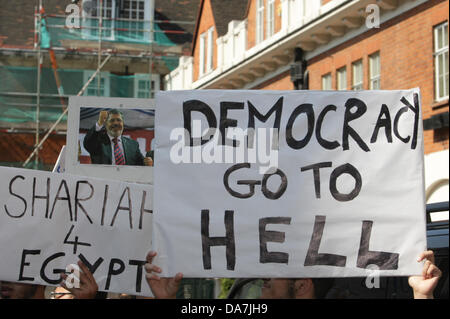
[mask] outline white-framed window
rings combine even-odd
[[[94,38],[99,36],[100,21],[99,17],[102,16],[103,17],[102,26],[102,39],[110,40],[114,40],[114,35],[115,21],[111,19],[116,18],[116,0],[103,0],[102,9],[100,5],[100,0],[85,0],[84,3],[89,2],[89,4],[86,4],[86,8],[89,8],[89,11],[84,11],[83,14],[86,14],[85,18],[86,26],[88,27],[84,33],[85,36]]]
[[[337,90],[347,90],[347,71],[345,66],[340,68],[339,68],[336,73],[336,86]]]
[[[124,0],[122,4],[123,8],[121,11],[120,18],[132,20],[135,21],[121,21],[121,26],[125,29],[129,29],[123,34],[131,39],[142,40],[150,37],[149,32],[145,32],[143,31],[146,27],[150,26],[142,21],[146,20],[146,13],[148,6],[146,0]]]
[[[257,0],[257,4],[256,21],[256,43],[261,43],[264,39],[264,0]]]
[[[211,27],[207,32],[207,48],[206,67],[206,72],[210,72],[213,68],[213,62],[214,44],[213,37],[214,27]]]
[[[352,63],[352,90],[362,90],[363,88],[363,65],[362,60],[355,61],[357,62]]]
[[[110,95],[110,76],[109,72],[101,72],[100,81],[100,92],[98,89],[98,74],[91,82],[87,88],[84,93],[84,96],[96,96],[109,97]],[[89,79],[95,72],[96,71],[91,70],[87,70],[83,72],[83,83],[86,83]]]
[[[144,20],[145,16],[145,0],[124,0],[123,3],[123,7],[122,14],[123,18],[137,20]]]
[[[381,69],[380,60],[380,56],[379,52],[377,52],[369,56],[369,86],[371,90],[378,90],[381,88],[380,81],[380,73]]]
[[[301,17],[306,18],[308,17],[310,13],[309,12],[310,8],[307,3],[309,1],[307,0],[301,0]]]
[[[160,80],[159,75],[153,74],[152,73],[152,78],[151,85],[150,87],[149,75],[147,74],[135,74],[134,81],[134,96],[137,98],[154,98],[156,92],[160,90]]]
[[[332,88],[332,80],[331,73],[329,73],[327,74],[322,76],[322,90],[331,90]]]
[[[102,39],[109,40],[115,40],[116,35],[121,35],[128,38],[140,40],[150,39],[150,33],[142,30],[149,30],[149,21],[151,18],[151,5],[150,0],[103,0],[102,9],[103,22],[102,23]],[[86,38],[94,37],[95,39],[99,34],[99,30],[100,4],[100,0],[83,0],[83,6],[86,10],[83,11],[84,23],[88,28],[82,32]],[[122,31],[115,32],[114,29],[127,29],[127,31]],[[117,18],[130,20],[128,21],[115,21]]]
[[[433,33],[434,31],[434,64],[435,74],[434,78],[435,92],[435,100],[439,101],[444,99],[448,99],[449,95],[449,58],[448,35],[448,22],[446,22],[434,27]]]
[[[275,0],[268,0],[267,9],[267,37],[271,37],[275,32]]]
[[[199,51],[199,76],[202,76],[204,73],[205,75],[205,65],[206,67],[205,58],[206,39],[206,33],[202,33],[200,36]]]

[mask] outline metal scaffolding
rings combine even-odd
[[[41,93],[41,88],[43,61],[44,57],[42,43],[42,30],[43,22],[46,17],[61,18],[67,19],[65,15],[46,14],[43,5],[43,0],[39,0],[39,7],[35,9],[34,15],[35,23],[35,41],[34,50],[18,49],[2,49],[2,51],[21,52],[33,53],[37,55],[37,81],[36,93],[4,92],[0,92],[0,96],[32,96],[36,98],[36,104],[18,103],[16,105],[25,106],[36,106],[35,131],[35,143],[33,151],[22,165],[24,168],[34,158],[35,168],[38,168],[39,162],[39,152],[42,148],[43,144],[68,112],[68,107],[65,107],[63,101],[69,97],[60,88],[58,73],[54,52],[64,52],[68,54],[77,54],[83,56],[97,56],[97,69],[88,79],[76,96],[81,96],[92,82],[97,78],[97,95],[100,95],[101,89],[101,71],[112,56],[143,59],[148,58],[149,86],[149,97],[152,97],[152,76],[154,72],[154,65],[155,59],[162,59],[166,56],[171,57],[178,57],[177,53],[170,53],[166,55],[163,53],[154,51],[155,33],[176,34],[184,34],[189,32],[178,30],[155,30],[154,23],[196,24],[192,21],[181,21],[159,20],[154,20],[154,1],[150,1],[151,5],[151,11],[150,20],[140,20],[137,22],[149,22],[149,29],[115,28],[111,23],[109,28],[104,26],[104,21],[117,21],[128,22],[137,20],[108,17],[104,17],[103,0],[99,0],[99,14],[95,17],[88,17],[91,19],[98,19],[98,26],[80,26],[76,29],[98,29],[98,43],[97,50],[77,50],[58,47],[48,49],[51,56],[56,82],[57,82],[58,94],[46,94]],[[129,32],[128,31],[149,33],[148,55],[143,51],[138,55],[135,54],[105,51],[103,47],[103,34],[114,31]],[[40,123],[41,97],[59,97],[62,104],[62,113],[56,121],[48,130],[42,140],[40,137]],[[66,29],[67,26],[47,24],[46,22],[45,27],[49,29]],[[102,61],[103,54],[107,57]]]

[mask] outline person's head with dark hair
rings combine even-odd
[[[108,112],[108,116],[107,120],[109,120],[109,117],[112,115],[120,115],[122,118],[123,120],[123,114],[120,110],[116,109],[110,109]]]
[[[264,299],[323,299],[332,286],[333,282],[332,278],[317,278],[312,279],[308,278],[271,278],[269,279],[263,279],[264,283],[261,292],[261,298]]]
[[[124,124],[124,120],[123,113],[116,109],[112,109],[108,111],[108,115],[106,121],[105,126],[108,134],[113,137],[118,137],[123,134]]]
[[[45,292],[45,287],[40,285],[17,283],[8,282],[4,281],[0,281],[0,295],[2,299],[45,299],[44,290]]]

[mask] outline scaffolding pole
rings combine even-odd
[[[102,42],[102,34],[103,14],[103,0],[100,0],[100,4],[99,21],[99,28],[98,32],[99,36],[98,45],[98,63],[97,68],[99,69],[101,64],[101,60]],[[100,96],[101,80],[101,74],[99,71],[97,79],[97,96]]]
[[[42,0],[39,0],[39,6],[38,10],[39,14],[38,21],[38,28],[37,51],[38,49],[37,58],[37,89],[36,112],[36,123],[35,144],[35,148],[39,143],[39,137],[40,115],[40,101],[41,79],[41,72],[42,54],[41,50],[42,34]],[[36,148],[35,163],[35,169],[37,169],[39,164],[39,148]]]
[[[69,109],[69,107],[67,107],[57,120],[52,126],[44,137],[36,147],[24,163],[22,167],[24,167],[28,164],[31,159],[38,151],[42,146],[43,144],[59,123],[62,119],[67,113]],[[108,55],[100,66],[96,71],[89,79],[82,88],[77,95],[77,96],[81,96],[87,88],[103,67],[108,61],[111,57],[111,55]]]
[[[152,83],[153,63],[153,52],[154,32],[154,0],[151,0],[150,3],[151,6],[150,11],[150,42],[149,63],[149,98],[152,98]]]
[[[36,144],[33,151],[24,163],[23,168],[27,165],[34,156],[36,156],[36,166],[37,168],[39,150],[50,135],[54,131],[56,127],[67,113],[70,107],[67,107],[41,140],[39,142],[39,113],[40,95],[41,61],[42,52],[41,51],[41,31],[42,15],[41,11],[42,5],[42,0],[39,0],[39,10],[38,46],[37,48],[38,52],[38,67],[37,102],[36,136]],[[103,6],[103,0],[100,0],[99,25],[98,53],[98,67],[76,96],[81,96],[93,80],[97,77],[97,95],[100,95],[101,81],[101,77],[100,72],[103,67],[113,55],[108,54],[103,62],[101,62],[102,56],[102,40]],[[154,29],[154,0],[150,1],[151,5],[150,27],[149,31],[150,35],[149,70],[149,96],[151,99],[152,93],[153,56],[153,47],[155,30]],[[161,31],[166,33],[170,33],[170,31]],[[173,31],[173,33],[178,33],[178,31]]]
[[[179,20],[153,20],[154,23],[158,23],[177,24],[186,24],[195,25],[195,21]],[[102,19],[109,21],[116,21],[135,22],[136,20],[137,19],[125,18],[111,18],[105,17]],[[47,14],[46,17],[62,18],[66,19],[68,15],[56,14]],[[140,21],[144,22],[148,22],[151,20],[146,20],[140,20]]]

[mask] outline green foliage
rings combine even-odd
[[[236,279],[226,278],[222,278],[220,279],[221,287],[221,291],[218,297],[220,299],[224,299],[227,297],[228,293],[232,286],[235,280]]]

